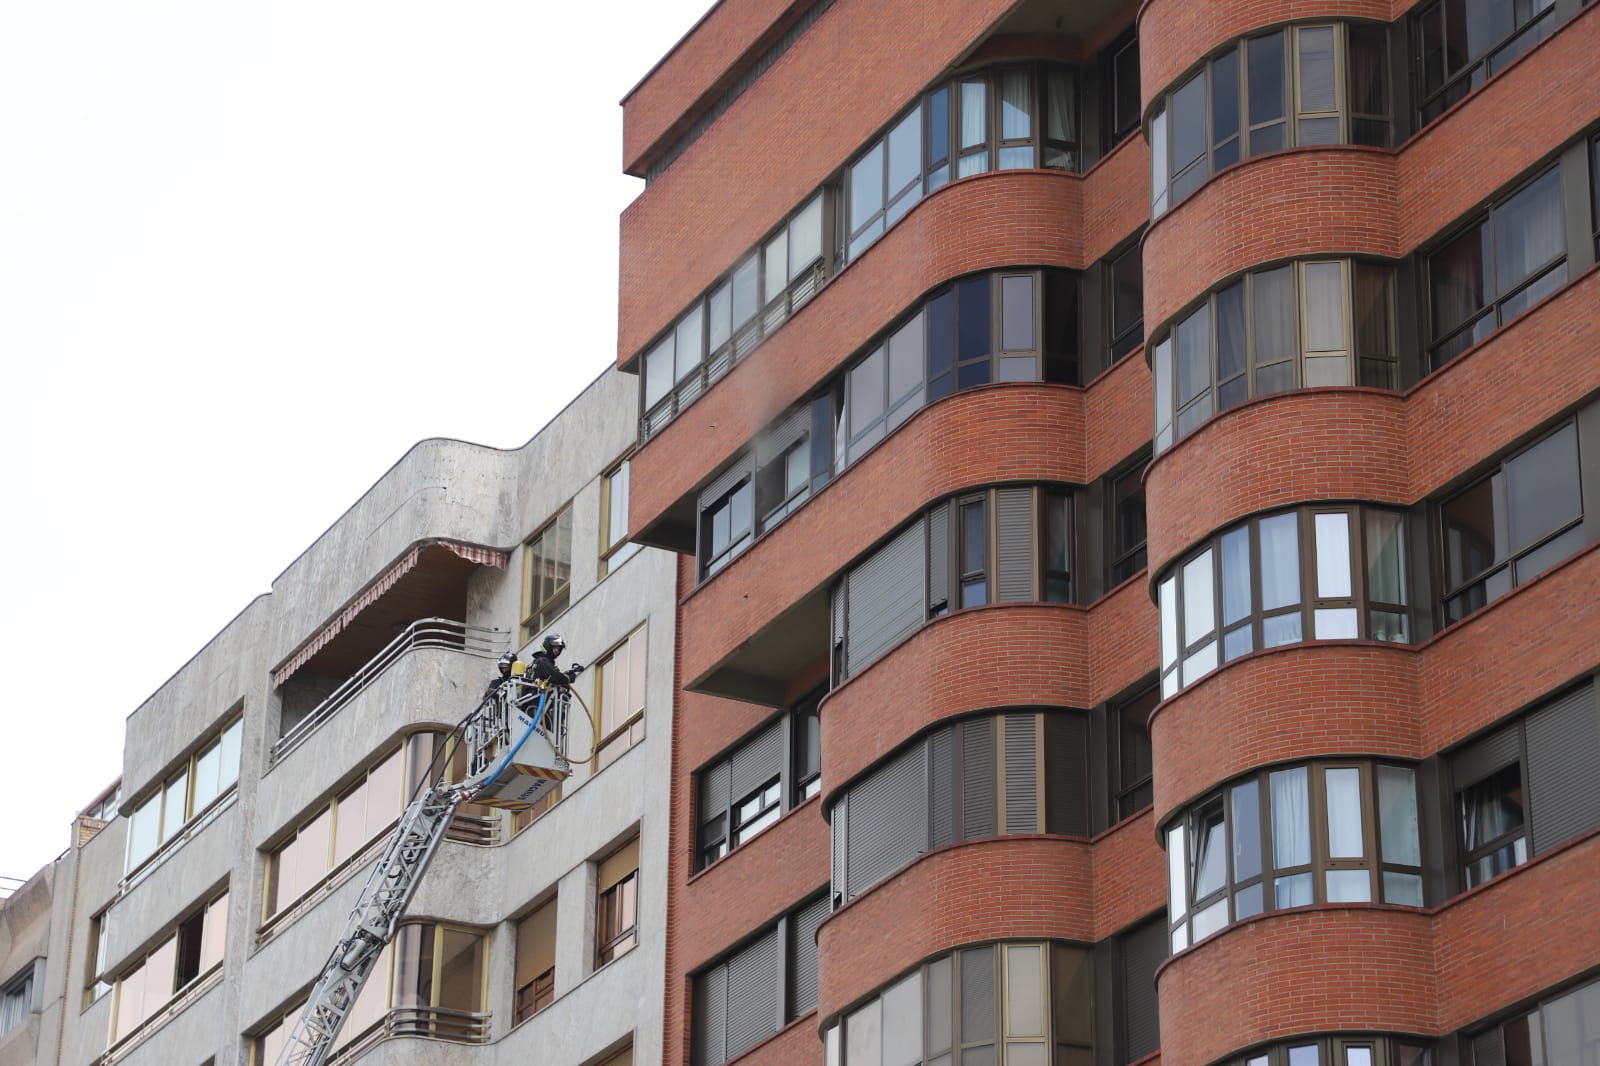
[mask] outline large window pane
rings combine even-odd
[[[1226,876],[1226,859],[1225,832],[1223,812],[1220,805],[1202,812],[1196,819],[1194,834],[1194,848],[1193,895],[1196,900],[1205,898],[1223,887]]]
[[[1364,513],[1365,541],[1367,560],[1367,592],[1370,599],[1378,603],[1403,604],[1407,603],[1402,519],[1398,514],[1368,509]]]
[[[1248,118],[1251,128],[1250,151],[1251,155],[1286,147],[1283,126],[1285,116],[1285,84],[1283,35],[1281,31],[1251,39],[1247,46]]]
[[[1259,782],[1253,778],[1231,789],[1230,795],[1233,842],[1233,868],[1235,882],[1247,880],[1261,874],[1260,789]]]
[[[1184,566],[1183,574],[1184,586],[1184,644],[1191,645],[1212,631],[1214,627],[1215,608],[1213,584],[1212,552],[1208,550]]]
[[[1561,255],[1564,251],[1563,220],[1560,186],[1560,170],[1556,167],[1496,208],[1493,219],[1497,292],[1502,295],[1536,270]]]
[[[789,228],[789,275],[791,280],[822,255],[823,240],[822,235],[822,198],[820,193],[796,215]]]
[[[1377,767],[1379,806],[1379,824],[1383,862],[1409,866],[1420,866],[1419,824],[1414,771],[1407,768],[1385,765]]]
[[[1317,514],[1314,518],[1317,560],[1317,596],[1323,598],[1346,598],[1352,595],[1349,528],[1351,519],[1346,512]]]
[[[1203,390],[1209,387],[1211,378],[1209,354],[1210,342],[1210,328],[1209,305],[1202,305],[1179,324],[1176,331],[1177,346],[1178,406],[1182,409]]]
[[[1570,424],[1506,462],[1507,507],[1511,552],[1520,552],[1545,535],[1581,515],[1577,430],[1575,424]]]
[[[1312,262],[1305,265],[1306,306],[1307,312],[1306,330],[1307,350],[1313,352],[1342,351],[1347,349],[1342,277],[1343,269],[1340,262]]]
[[[1307,769],[1303,766],[1272,772],[1268,778],[1271,798],[1273,860],[1275,868],[1280,870],[1310,864],[1310,819]]]
[[[1298,353],[1296,299],[1293,266],[1285,266],[1255,273],[1251,277],[1253,306],[1252,320],[1257,370],[1256,395],[1264,395],[1294,387],[1292,361]],[[1260,368],[1279,363],[1286,363],[1287,379],[1267,376]]]
[[[921,1063],[923,1042],[922,988],[921,973],[914,973],[883,992],[881,1025],[882,1023],[883,1066],[916,1066]]]
[[[884,144],[880,142],[873,145],[849,170],[848,181],[850,231],[852,235],[856,234],[876,215],[883,209],[883,192]]]
[[[1167,855],[1169,878],[1169,918],[1175,920],[1184,916],[1187,912],[1187,888],[1186,883],[1187,871],[1185,834],[1182,824],[1169,828],[1166,835]]]
[[[1261,566],[1262,608],[1267,611],[1300,603],[1298,514],[1290,513],[1262,519],[1259,525]]]
[[[1251,610],[1251,587],[1248,526],[1242,526],[1221,537],[1221,552],[1223,599],[1223,625],[1229,626],[1247,616]]]
[[[1217,58],[1211,66],[1211,115],[1214,168],[1219,169],[1238,161],[1240,157],[1240,146],[1237,139],[1240,129],[1239,62],[1238,51],[1230,50]]]
[[[1006,948],[1006,1016],[1008,1036],[1044,1036],[1044,1014],[1042,972],[1042,948],[1034,945],[1011,945]]]
[[[1029,138],[1032,132],[1030,105],[1030,77],[1025,69],[1011,69],[1003,72],[1001,92],[1001,139],[1006,140]]]
[[[1478,225],[1456,237],[1429,258],[1428,267],[1432,329],[1434,337],[1442,337],[1467,321],[1485,306],[1492,284],[1486,273],[1490,238],[1488,225]]]
[[[966,362],[987,356],[991,349],[990,305],[991,295],[991,282],[987,276],[960,282],[956,287],[958,328],[957,341],[957,360]]]
[[[1298,32],[1299,64],[1299,110],[1302,114],[1334,112],[1337,107],[1334,50],[1334,29],[1330,26],[1301,28]],[[1301,143],[1328,143],[1324,142],[1307,142],[1303,137]]]
[[[700,366],[703,353],[702,320],[702,307],[698,303],[681,318],[676,328],[676,378],[681,381]]]
[[[1325,771],[1324,778],[1327,806],[1327,825],[1329,857],[1336,859],[1345,858],[1360,858],[1364,856],[1362,829],[1360,771],[1355,768],[1330,768]]]
[[[1009,351],[1031,350],[1035,347],[1034,276],[1005,276],[1001,279],[1002,299],[1002,349]]]

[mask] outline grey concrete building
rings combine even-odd
[[[464,756],[444,742],[447,730],[476,705],[500,655],[560,631],[571,661],[590,664],[578,681],[568,754],[576,768],[553,803],[523,814],[465,806],[341,1036],[338,1063],[599,1064],[661,1062],[668,752],[673,684],[675,558],[627,544],[627,456],[636,434],[633,379],[608,370],[524,447],[504,451],[447,439],[419,442],[260,595],[128,718],[120,801],[108,822],[84,822],[64,857],[23,886],[2,909],[4,980],[26,960],[36,981],[26,1024],[0,1038],[0,1062],[66,1066],[267,1066],[343,925],[400,810],[430,765],[459,764]]]

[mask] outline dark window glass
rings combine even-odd
[[[1108,268],[1111,306],[1111,354],[1114,361],[1144,342],[1142,299],[1143,282],[1141,245],[1136,243],[1112,259]]]
[[[1417,63],[1422,100],[1421,121],[1429,122],[1554,30],[1556,5],[1542,0],[1443,0],[1422,10],[1415,23]]]
[[[1366,24],[1349,24],[1348,29],[1348,90],[1352,143],[1387,148],[1389,139],[1389,98],[1387,60],[1387,32],[1383,27]]]
[[[1110,518],[1113,526],[1112,535],[1113,559],[1111,569],[1111,584],[1118,584],[1144,569],[1146,565],[1146,521],[1144,492],[1142,480],[1143,463],[1139,463],[1111,482]]]
[[[1285,53],[1283,32],[1279,31],[1249,40],[1247,47],[1249,143],[1249,154],[1253,155],[1282,148],[1287,144],[1285,132]]]
[[[986,577],[987,509],[983,499],[962,503],[959,509],[960,561],[960,607],[980,606],[988,602]]]
[[[1200,186],[1208,175],[1205,162],[1206,144],[1206,78],[1203,71],[1193,77],[1173,94],[1169,114],[1172,132],[1171,165],[1173,176],[1171,191],[1172,202],[1176,204]]]
[[[810,697],[794,713],[792,721],[793,736],[792,745],[794,756],[792,802],[799,803],[820,792],[820,725],[817,697]]]
[[[956,287],[957,311],[957,360],[962,363],[977,359],[986,359],[990,353],[991,328],[990,323],[990,279],[983,277],[960,282]]]
[[[1213,161],[1213,170],[1219,170],[1238,161],[1240,157],[1240,132],[1239,59],[1237,51],[1230,51],[1214,60],[1211,70],[1211,94]]]
[[[927,122],[927,167],[931,173],[941,166],[947,166],[949,158],[950,126],[949,117],[949,89],[939,89],[928,96],[926,104]],[[930,179],[929,188],[933,188],[934,184]]]
[[[1210,305],[1203,305],[1178,324],[1176,331],[1178,394],[1178,409],[1177,434],[1181,437],[1190,432],[1212,414],[1210,395],[1211,372],[1210,355]]]
[[[1483,780],[1458,792],[1458,802],[1465,861],[1466,887],[1470,888],[1525,861],[1528,856],[1524,831],[1524,801],[1520,763],[1512,763]]]
[[[1457,621],[1561,561],[1584,544],[1577,424],[1570,422],[1536,444],[1505,461],[1500,468],[1443,503],[1441,513],[1447,588],[1444,602],[1446,622]]]
[[[1118,819],[1126,818],[1149,806],[1153,799],[1151,746],[1148,731],[1148,718],[1160,699],[1158,688],[1153,685],[1116,708],[1117,761],[1115,765],[1115,812]]]
[[[1215,298],[1216,317],[1218,408],[1224,410],[1244,400],[1248,396],[1247,361],[1247,338],[1245,332],[1245,312],[1244,285],[1242,281],[1218,292]]]
[[[1048,602],[1072,603],[1071,562],[1071,497],[1064,494],[1047,492],[1042,495],[1041,502],[1043,533],[1042,568],[1044,600]]]
[[[1137,40],[1130,40],[1115,50],[1112,60],[1111,86],[1112,118],[1109,142],[1114,143],[1139,127],[1140,115],[1139,52]]]
[[[1051,383],[1080,384],[1079,353],[1079,285],[1075,276],[1059,271],[1046,271],[1045,276],[1045,292],[1043,354],[1044,380]]]

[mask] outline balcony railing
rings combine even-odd
[[[491,1014],[459,1011],[432,1007],[402,1007],[392,1009],[372,1028],[338,1051],[328,1061],[328,1066],[342,1066],[355,1060],[374,1045],[386,1039],[400,1037],[418,1037],[463,1044],[486,1044],[489,1039]]]
[[[269,763],[275,765],[363,692],[406,654],[419,649],[442,648],[481,658],[494,659],[506,651],[509,645],[509,634],[502,630],[473,626],[444,618],[425,618],[412,623],[336,689],[304,718],[283,734],[272,746]]]

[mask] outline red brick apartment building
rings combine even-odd
[[[649,184],[623,216],[618,365],[640,376],[640,444],[631,464],[631,534],[680,553],[664,1060],[672,1066],[815,1063],[830,1066],[1120,1066],[1416,1066],[1600,1063],[1600,209],[1600,3],[1544,0],[721,0],[625,99],[625,169]]]

